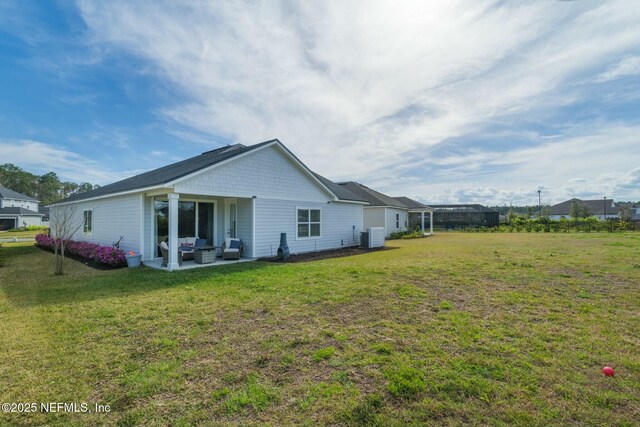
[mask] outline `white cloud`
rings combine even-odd
[[[623,59],[611,66],[604,72],[597,76],[594,81],[598,83],[606,82],[628,76],[640,75],[640,56],[631,56]]]
[[[31,172],[38,174],[55,171],[61,179],[79,182],[89,182],[103,185],[133,175],[140,171],[120,171],[116,172],[105,169],[97,161],[86,158],[64,148],[53,146],[39,141],[25,140],[0,139],[0,151],[3,163],[13,163]]]
[[[519,148],[498,153],[478,147],[466,155],[429,159],[429,151],[451,138],[468,136],[495,122],[512,124],[516,133],[520,121],[550,121],[557,108],[588,99],[583,87],[572,84],[602,70],[604,64],[618,63],[605,73],[610,78],[634,71],[635,64],[628,54],[640,45],[640,11],[631,1],[507,3],[487,0],[471,2],[387,2],[259,2],[249,7],[243,2],[206,3],[81,1],[78,7],[90,30],[92,42],[101,49],[122,49],[148,61],[150,70],[183,93],[188,100],[160,107],[160,112],[179,126],[178,135],[186,126],[198,132],[250,143],[278,137],[312,168],[331,178],[377,182],[396,193],[432,195],[438,189],[457,185],[443,173],[429,174],[434,169],[451,171],[451,175],[476,188],[504,188],[485,195],[497,198],[517,193],[519,183],[530,185],[537,179],[556,177],[545,185],[557,189],[570,179],[592,173],[593,162],[569,162],[557,157],[582,148],[574,144],[574,131],[549,139],[533,138],[529,149]],[[608,168],[622,173],[635,167],[625,158],[621,164],[611,163]],[[417,167],[426,168],[419,182],[406,170]],[[546,160],[535,170],[522,156]],[[541,171],[549,161],[567,173]],[[599,141],[609,147],[611,142],[599,134]],[[631,145],[616,147],[628,151]]]

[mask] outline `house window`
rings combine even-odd
[[[92,211],[90,210],[85,210],[84,213],[84,217],[83,232],[86,234],[91,234],[92,232]]]
[[[299,238],[320,237],[321,233],[321,209],[299,209],[297,211],[297,237]]]
[[[399,229],[400,227],[399,217],[399,213],[396,213],[396,229]]]

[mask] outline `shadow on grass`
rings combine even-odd
[[[70,304],[114,297],[119,298],[206,281],[229,283],[225,276],[237,273],[268,269],[277,269],[281,266],[257,261],[220,266],[171,272],[158,270],[143,266],[135,269],[95,270],[76,260],[66,259],[67,271],[64,276],[54,276],[53,271],[53,254],[41,250],[33,245],[25,246],[13,246],[0,245],[0,273],[3,277],[0,281],[0,287],[13,305],[21,307],[66,304]],[[38,263],[29,273],[31,277],[20,280],[21,273],[11,266],[16,263]]]

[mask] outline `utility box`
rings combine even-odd
[[[368,230],[368,247],[371,248],[383,247],[385,239],[385,231],[384,227],[370,227]]]
[[[361,232],[360,235],[360,247],[363,249],[368,249],[369,247],[369,233],[367,232]]]

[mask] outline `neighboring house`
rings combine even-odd
[[[357,182],[350,181],[337,184],[369,203],[364,208],[364,228],[375,227],[385,227],[385,237],[389,237],[391,233],[412,230],[419,225],[424,234],[425,232],[425,214],[429,213],[429,219],[430,223],[429,234],[432,234],[433,226],[431,218],[431,208],[407,197],[392,197],[379,192]]]
[[[494,227],[499,225],[499,212],[493,210],[480,204],[449,204],[445,205],[430,205],[434,210],[434,225],[439,228],[451,229],[471,227]]]
[[[4,230],[26,226],[38,226],[42,225],[42,220],[43,214],[39,213],[39,201],[35,199],[4,187],[0,185],[0,230]]]
[[[571,209],[575,201],[577,203],[586,210],[586,216],[593,216],[602,221],[606,218],[609,219],[615,219],[619,218],[619,209],[616,205],[613,199],[582,200],[574,198],[552,206],[549,208],[549,218],[553,220],[558,220],[562,218],[571,219]]]
[[[40,205],[38,209],[38,212],[43,215],[42,220],[42,225],[44,226],[48,226],[49,224],[49,208],[45,206],[41,205]]]
[[[408,223],[409,231],[414,230],[419,227],[424,232],[428,220],[429,230],[429,235],[433,234],[433,208],[416,201],[405,196],[394,197],[394,198],[404,204],[408,209]],[[428,213],[428,219],[426,216]]]
[[[280,233],[286,233],[291,254],[331,249],[357,244],[363,227],[363,206],[366,202],[342,187],[311,171],[278,140],[274,139],[250,146],[238,144],[205,152],[198,156],[159,168],[85,193],[75,194],[49,207],[52,224],[68,205],[75,210],[75,222],[83,225],[73,239],[109,245],[123,237],[119,248],[142,254],[143,261],[149,261],[159,257],[158,243],[168,239],[169,251],[168,269],[178,268],[178,238],[197,236],[207,240],[210,245],[221,246],[225,238],[236,237],[242,239],[244,246],[244,256],[253,258],[276,255],[280,242]]]

